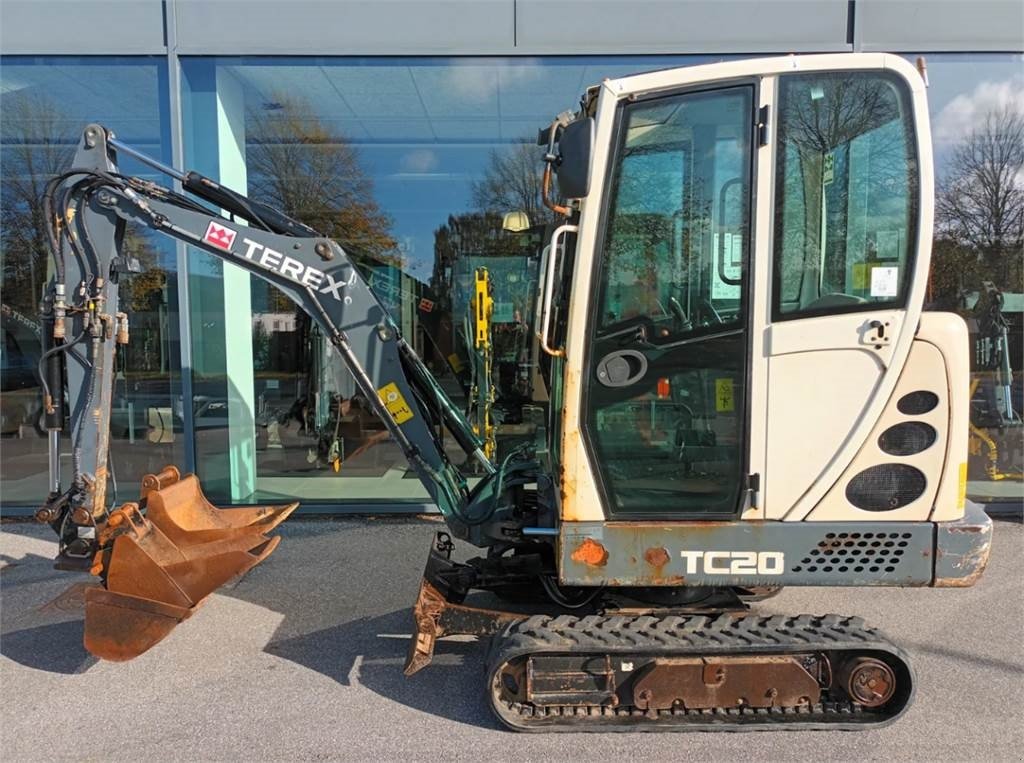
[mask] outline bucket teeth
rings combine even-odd
[[[145,494],[146,513],[144,520],[136,505],[130,504],[114,512],[100,539],[107,539],[94,568],[104,578],[105,588],[91,589],[86,595],[85,646],[91,653],[103,659],[122,661],[137,657],[167,636],[176,624],[189,617],[210,593],[267,558],[279,544],[280,538],[265,535],[288,517],[298,504],[220,510],[208,502],[193,474],[179,480],[175,469],[172,480],[165,479]]]

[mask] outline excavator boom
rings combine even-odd
[[[196,173],[180,173],[128,148],[133,155],[178,178],[192,194],[250,222],[231,219],[171,189],[118,173],[115,146],[127,149],[100,125],[90,125],[84,132],[72,169],[52,182],[46,197],[53,214],[54,277],[42,310],[48,345],[44,357],[46,424],[50,434],[51,491],[36,517],[53,525],[61,539],[60,567],[89,567],[104,583],[88,595],[85,643],[92,652],[107,659],[128,660],[155,644],[220,585],[266,558],[279,540],[268,535],[298,504],[222,510],[207,501],[194,474],[182,478],[174,467],[144,478],[141,499],[110,511],[107,493],[111,401],[115,349],[128,341],[128,316],[118,308],[118,282],[138,268],[120,247],[126,222],[147,227],[209,252],[276,285],[317,323],[348,366],[358,386],[458,536],[469,537],[476,496],[493,497],[487,483],[497,474],[471,427],[409,347],[345,250],[337,243],[270,208],[241,196]],[[440,443],[442,426],[484,468],[485,478],[473,494]],[[62,378],[66,372],[71,425],[72,475],[68,486],[60,485],[58,462],[63,415]]]

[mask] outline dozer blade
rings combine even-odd
[[[273,529],[293,511],[298,504],[241,509],[217,509],[205,499],[194,475],[180,479],[173,467],[144,481],[143,498],[147,513],[144,517],[138,504],[126,504],[113,512],[100,533],[100,547],[92,571],[103,579],[104,586],[86,592],[84,645],[89,652],[102,659],[124,661],[139,656],[167,636],[176,624],[188,618],[210,593],[265,559],[278,545],[280,537],[268,538],[264,533]]]

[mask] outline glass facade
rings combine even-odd
[[[1021,501],[1024,496],[1024,430],[1021,419],[1024,408],[1024,155],[1024,56],[997,54],[946,54],[928,56],[929,95],[936,174],[935,236],[927,308],[956,311],[968,321],[972,346],[971,407],[967,494],[977,501]]]
[[[4,505],[38,505],[47,493],[47,439],[40,425],[41,399],[37,368],[41,350],[38,305],[51,263],[44,242],[41,196],[47,180],[70,167],[83,127],[97,121],[113,129],[119,138],[168,163],[170,159],[167,65],[164,57],[6,57],[0,70],[0,192],[2,210],[0,298],[2,302],[0,360],[0,492]],[[111,431],[111,461],[121,501],[137,496],[140,476],[182,459],[183,430],[179,381],[178,298],[174,244],[165,237],[130,226],[125,235],[126,249],[143,263],[145,271],[122,281],[121,302],[131,314],[131,343],[118,354]],[[148,168],[126,157],[121,171],[161,182]]]
[[[544,409],[548,394],[537,378],[533,304],[544,226],[551,219],[540,203],[538,130],[576,102],[585,87],[601,78],[708,59],[643,57],[608,60],[585,58],[502,59],[430,58],[183,58],[186,164],[278,207],[316,229],[328,232],[357,257],[374,290],[456,402],[467,410],[490,409],[498,455],[533,434],[524,406]],[[422,502],[427,494],[354,385],[342,362],[305,317],[271,286],[195,252],[189,276],[193,323],[202,322],[202,332],[193,331],[192,381],[197,400],[196,441],[198,472],[212,496],[223,501],[265,501],[289,495],[304,501]],[[470,310],[476,273],[485,267],[494,303],[488,351],[477,344]],[[491,364],[490,384],[479,383],[485,361]],[[494,401],[480,400],[489,386]],[[455,446],[452,459],[464,458]]]
[[[181,105],[184,164],[273,205],[336,238],[355,255],[379,296],[457,403],[476,412],[489,394],[498,455],[529,437],[549,398],[537,370],[533,303],[547,214],[539,200],[540,149],[535,145],[537,130],[577,103],[582,90],[606,77],[721,59],[697,56],[457,58],[182,57],[180,92],[169,92],[165,57],[15,57],[4,57],[0,77],[0,138],[2,142],[2,415],[0,485],[4,506],[33,505],[45,494],[46,442],[38,428],[39,391],[35,368],[40,351],[35,307],[46,272],[37,201],[45,179],[68,165],[81,126],[96,120],[145,151],[169,163],[171,99]],[[183,463],[194,444],[195,468],[214,501],[242,504],[288,497],[323,506],[422,504],[427,496],[321,336],[277,290],[198,251],[187,251],[188,272],[178,270],[173,242],[135,230],[128,241],[149,268],[122,287],[132,312],[132,342],[120,359],[115,400],[113,462],[123,497],[134,495],[140,476],[168,462]],[[1018,54],[927,55],[938,194],[929,308],[957,311],[969,321],[973,350],[969,496],[983,500],[1018,500],[1023,496],[1020,412],[1024,406],[1024,289],[1021,246],[1024,235],[1024,59]],[[495,305],[487,343],[478,342],[470,315],[476,279],[486,277]],[[636,297],[618,271],[609,297],[620,312]],[[730,230],[715,251],[743,257],[742,237]],[[852,166],[857,142],[832,160],[839,175]],[[625,231],[609,256],[629,256],[628,240],[642,233]],[[876,237],[871,257],[877,258],[902,241]],[[150,172],[125,157],[123,170],[148,177]],[[191,401],[181,398],[181,368],[191,386]],[[178,342],[179,321],[189,329],[190,345]],[[856,263],[836,276],[857,281]],[[728,307],[730,294],[712,295]],[[727,225],[742,227],[740,212]]]

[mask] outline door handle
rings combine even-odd
[[[630,386],[645,377],[648,367],[648,361],[644,354],[635,350],[626,349],[613,352],[607,355],[599,361],[596,368],[598,381],[605,386],[614,388]]]

